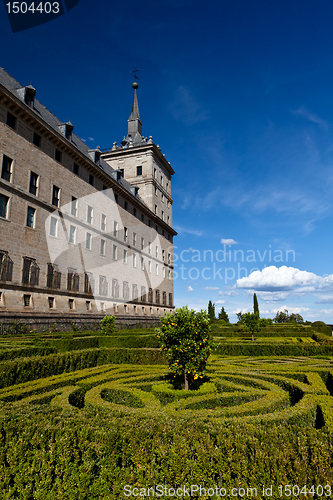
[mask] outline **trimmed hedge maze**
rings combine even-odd
[[[127,416],[134,415],[145,417],[179,415],[194,418],[208,418],[220,422],[242,420],[248,423],[293,423],[303,427],[307,426],[318,428],[325,426],[331,429],[332,425],[333,399],[330,392],[333,387],[333,363],[327,360],[280,359],[261,360],[257,358],[242,360],[225,361],[216,356],[208,371],[208,381],[202,383],[198,390],[187,391],[175,389],[166,372],[166,367],[161,365],[108,365],[93,367],[18,384],[0,389],[0,401],[2,408],[18,411],[23,404],[42,404],[72,412],[85,408],[105,411],[114,416]]]
[[[244,488],[256,487],[259,493],[251,498],[261,498],[262,486],[274,486],[273,499],[280,498],[277,487],[285,484],[310,485],[328,485],[333,479],[333,397],[333,363],[332,359],[282,358],[240,358],[224,359],[214,355],[209,365],[208,377],[195,392],[174,389],[164,364],[104,364],[76,369],[81,355],[81,364],[102,361],[105,357],[96,358],[96,350],[90,350],[94,358],[84,357],[82,352],[53,355],[44,357],[50,376],[0,388],[0,499],[53,500],[58,497],[62,500],[107,500],[124,499],[124,485],[142,488],[164,485],[170,488],[194,485],[205,487]],[[64,367],[64,359],[72,359],[67,372],[55,373],[59,366]],[[215,496],[194,494],[191,498],[220,498]],[[18,363],[34,363],[32,359]]]

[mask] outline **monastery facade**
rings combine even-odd
[[[69,121],[63,123],[36,99],[36,90],[32,85],[22,86],[0,67],[0,321],[17,320],[44,323],[74,322],[89,323],[99,320],[106,314],[113,314],[125,322],[144,322],[158,317],[173,309],[173,238],[176,234],[172,227],[171,177],[175,173],[157,145],[149,138],[143,136],[137,98],[137,82],[133,83],[134,94],[131,114],[128,121],[128,134],[120,144],[114,143],[110,150],[90,149],[74,132],[74,125]]]

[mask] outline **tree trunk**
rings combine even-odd
[[[252,331],[252,341],[254,341],[254,335]]]
[[[186,369],[184,369],[184,377],[185,385],[184,389],[187,390],[189,390],[189,385],[188,374]]]

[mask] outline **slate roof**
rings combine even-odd
[[[35,98],[34,101],[34,108],[31,108],[31,111],[35,112],[37,116],[45,122],[58,133],[60,133],[59,125],[65,124],[54,115],[41,103]],[[19,91],[25,88],[10,75],[0,66],[0,84],[21,101],[24,102],[23,94]],[[72,135],[72,140],[68,142],[81,153],[86,156],[90,163],[92,160],[89,154],[91,150],[84,141],[82,141],[74,132]],[[110,177],[114,169],[101,158],[99,165],[102,170]],[[131,192],[131,184],[122,177],[118,182],[127,191],[133,196]],[[141,200],[142,203],[145,203]]]

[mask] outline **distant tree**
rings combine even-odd
[[[275,316],[273,320],[276,323],[292,323],[290,322],[302,323],[304,322],[303,318],[300,314],[296,313],[288,314],[288,310],[286,309],[283,311],[278,311]]]
[[[296,313],[292,313],[289,317],[289,321],[291,322],[302,323],[304,322],[303,318],[300,314]]]
[[[210,321],[216,320],[215,319],[215,304],[212,304],[211,299],[208,304],[208,316]]]
[[[223,320],[228,323],[229,323],[229,318],[227,313],[224,308],[223,306],[219,314],[219,320]]]
[[[254,313],[258,313],[259,315],[259,309],[257,297],[255,292],[253,298],[254,309]]]
[[[244,328],[247,332],[251,333],[252,337],[252,341],[254,341],[254,333],[259,331],[259,330],[261,326],[259,315],[259,313],[245,313],[243,314],[242,315],[242,321]]]
[[[238,319],[238,321],[242,321],[242,314],[243,313],[240,312],[236,313],[236,315]]]

